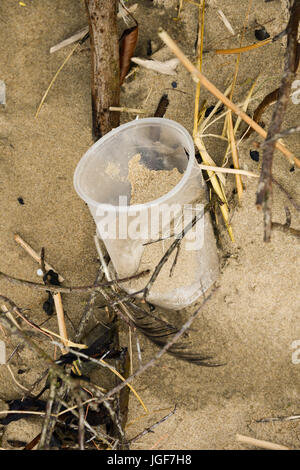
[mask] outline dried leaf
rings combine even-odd
[[[125,30],[122,35],[120,41],[120,85],[122,84],[129,70],[130,66],[130,61],[134,53],[137,42],[138,36],[138,25],[133,27]]]

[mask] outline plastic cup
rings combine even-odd
[[[111,131],[95,143],[80,160],[74,175],[74,186],[78,194],[88,205],[97,227],[97,234],[103,241],[110,256],[114,269],[119,277],[131,276],[137,272],[146,243],[159,238],[170,225],[170,213],[173,221],[181,217],[184,206],[198,200],[206,204],[206,187],[195,159],[193,140],[184,127],[173,121],[163,118],[147,118],[129,122]],[[178,296],[168,291],[158,297],[149,295],[149,301],[168,308],[180,309],[190,304],[215,281],[218,273],[218,260],[214,236],[208,214],[203,219],[204,244],[194,253],[199,259],[200,272],[191,281],[192,288],[188,289],[178,286]],[[128,163],[136,153],[141,155],[141,164],[152,170],[171,170],[176,167],[183,176],[178,184],[161,197],[143,204],[130,205],[131,185],[128,179]],[[153,213],[159,213],[159,219],[153,224]]]

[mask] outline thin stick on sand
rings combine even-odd
[[[15,234],[14,236],[14,240],[32,257],[35,261],[41,265],[41,256],[23,239],[19,234]],[[52,270],[56,272],[57,274],[57,270],[50,265],[50,264],[45,261],[45,266],[47,271]],[[59,274],[58,273],[58,278],[60,282],[63,282],[65,279]]]
[[[268,133],[236,105],[231,101],[202,74],[191,62],[172,39],[165,31],[161,29],[158,34],[161,39],[178,58],[184,66],[192,75],[195,81],[200,81],[203,86],[214,95],[217,99],[221,101],[230,109],[242,119],[261,136],[265,139]],[[276,142],[275,147],[282,152],[292,165],[296,165],[300,169],[300,161],[295,157],[293,153],[280,143]]]
[[[62,339],[64,345],[67,346],[68,344],[68,339],[66,325],[65,321],[62,300],[60,292],[53,294],[53,298],[57,315],[59,334]],[[41,265],[42,261],[41,256],[36,253],[18,234],[15,234],[14,238],[17,243],[36,261]],[[44,264],[47,270],[51,270],[55,271],[48,263],[44,262]],[[64,279],[60,275],[59,277],[61,283]],[[63,353],[66,351],[62,351]]]
[[[68,338],[66,326],[62,301],[61,294],[59,293],[55,293],[57,294],[53,294],[53,298],[57,315],[57,318],[59,333],[62,339],[63,344],[66,346],[68,345]],[[68,351],[63,349],[62,352],[65,353]]]

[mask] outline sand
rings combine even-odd
[[[178,408],[174,416],[133,445],[134,449],[234,449],[247,448],[234,439],[237,432],[299,449],[299,421],[260,424],[255,421],[266,416],[299,414],[299,364],[292,363],[293,341],[300,340],[299,269],[299,244],[296,239],[275,231],[269,244],[263,242],[262,213],[255,208],[257,181],[244,178],[245,190],[240,208],[231,202],[231,219],[237,243],[231,244],[225,229],[221,234],[222,273],[218,281],[219,289],[204,308],[191,333],[191,339],[196,349],[210,352],[227,365],[216,369],[199,368],[165,356],[155,367],[133,383],[150,410],[150,416],[132,424],[127,431],[129,439],[168,412],[156,410]],[[69,0],[26,1],[26,8],[8,0],[3,0],[0,5],[1,65],[0,79],[5,80],[7,107],[0,110],[0,195],[1,215],[0,238],[0,270],[32,281],[40,281],[36,274],[37,266],[14,242],[13,235],[17,231],[38,251],[44,245],[47,259],[73,286],[94,283],[97,267],[93,238],[95,227],[88,209],[75,193],[72,181],[74,170],[80,158],[91,145],[90,57],[87,43],[74,55],[60,75],[36,120],[34,114],[46,88],[70,49],[63,49],[49,56],[49,48],[86,25],[84,2]],[[152,116],[162,94],[168,92],[170,103],[166,116],[183,124],[191,133],[193,121],[193,101],[195,86],[188,73],[179,66],[176,78],[140,69],[122,87],[122,105],[147,110],[146,116]],[[140,26],[140,37],[135,56],[146,57],[147,41],[152,38],[154,51],[161,47],[157,34],[157,28],[163,24],[193,61],[197,24],[197,7],[186,1],[180,21],[174,21],[176,9],[157,9],[147,0],[140,0],[136,16]],[[241,102],[259,72],[259,86],[250,107],[251,114],[263,97],[280,83],[284,49],[279,41],[242,56],[234,99]],[[215,7],[206,8],[205,49],[235,47],[239,45],[239,37],[232,37],[216,14],[216,7],[221,8],[236,32],[241,30],[248,7],[248,0],[214,0]],[[285,25],[280,1],[254,0],[243,44],[255,43],[254,32],[257,23],[264,24],[271,36],[282,31]],[[14,300],[20,307],[30,309],[27,313],[33,322],[40,323],[46,319],[41,307],[46,297],[26,288],[16,288],[1,279],[1,292]],[[213,52],[205,52],[203,59],[203,72],[215,85],[224,90],[233,74],[236,56],[215,56]],[[10,361],[12,369],[22,386],[30,386],[45,367],[32,352],[25,348]],[[277,152],[274,161],[274,176],[300,201],[299,171],[292,172],[284,158]],[[274,186],[273,217],[277,222],[285,222],[284,208],[287,204],[291,210],[293,227],[299,228],[299,215],[280,191]],[[0,400],[20,398],[23,393],[13,381],[6,367],[0,365]],[[74,323],[78,323],[84,306],[85,296],[63,295],[64,308]],[[254,136],[240,146],[241,166],[258,173],[261,165],[250,159],[249,152],[260,139]],[[224,152],[223,142],[206,137],[209,150],[217,163],[221,163]],[[290,102],[283,129],[299,123],[299,106]],[[157,349],[141,337],[143,362],[151,358]],[[174,315],[157,309],[156,313],[180,324],[186,319],[189,311]],[[133,396],[130,402],[129,422],[141,415],[143,411]],[[299,134],[288,137],[288,145],[298,156],[300,152]],[[168,60],[171,55],[165,48],[153,55],[159,60]],[[227,190],[231,201],[235,178],[229,176]],[[203,89],[200,96],[211,105],[216,101]],[[58,330],[54,316],[47,323],[48,329]],[[19,439],[32,437],[20,425]],[[14,339],[7,345],[8,355],[12,352],[18,341]],[[273,107],[262,117],[267,126],[270,121]],[[122,114],[122,122],[134,119],[134,115]],[[1,444],[10,449],[5,435]],[[39,344],[53,354],[42,339]],[[74,334],[69,320],[67,326],[69,334]],[[210,129],[221,134],[222,126]],[[18,197],[24,198],[25,205],[19,205]],[[178,88],[171,88],[174,80]]]
[[[141,155],[137,154],[130,159],[128,165],[128,179],[131,184],[131,195],[130,204],[143,204],[159,198],[172,190],[181,179],[182,175],[176,167],[171,170],[150,170],[141,163]],[[178,288],[188,286],[196,281],[196,275],[195,271],[197,267],[195,255],[195,251],[187,251],[186,246],[189,242],[184,239],[180,245],[179,250],[175,249],[161,270],[151,290],[155,294],[168,292],[172,299],[172,291]],[[168,232],[160,233],[160,239],[145,246],[139,267],[139,271],[151,270],[149,276],[130,281],[127,286],[135,292],[143,288],[165,253],[174,241],[174,236],[169,236],[175,233],[181,233],[177,226],[174,227],[174,219],[170,221]],[[181,224],[181,218],[179,213],[175,219]]]
[[[131,184],[131,194],[130,203],[131,205],[138,204],[143,204],[159,198],[166,194],[170,191],[178,184],[182,177],[182,175],[177,168],[170,170],[151,170],[145,167],[141,162],[141,155],[137,154],[130,159],[128,165],[128,179]]]

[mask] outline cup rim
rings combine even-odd
[[[129,213],[148,208],[164,203],[178,192],[180,191],[190,176],[195,162],[195,153],[194,144],[191,136],[183,126],[175,121],[168,119],[155,117],[153,118],[144,118],[135,120],[121,125],[109,132],[92,145],[82,157],[77,165],[74,173],[73,182],[75,190],[81,199],[83,199],[88,205],[96,208],[100,208],[104,211],[109,212]],[[163,123],[168,126],[174,128],[186,138],[187,149],[189,156],[187,166],[180,181],[168,192],[156,199],[146,202],[148,203],[122,206],[99,202],[94,200],[85,194],[82,190],[79,183],[80,178],[84,165],[94,151],[116,135],[119,131],[138,126],[145,126],[156,123]]]

